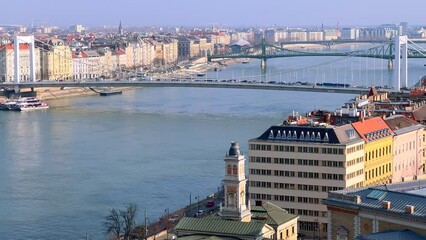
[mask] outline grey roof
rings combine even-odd
[[[250,46],[250,43],[247,41],[243,39],[238,39],[240,40],[235,41],[230,44],[230,46],[242,46],[240,47],[245,46]]]
[[[423,236],[416,233],[411,230],[405,229],[407,230],[392,230],[376,233],[365,235],[358,236],[355,240],[409,240],[425,240],[426,236]]]
[[[240,155],[240,151],[239,144],[238,142],[231,142],[231,147],[230,147],[228,155],[231,156],[238,156]]]
[[[378,187],[364,188],[345,190],[330,192],[328,198],[323,201],[326,205],[333,205],[355,209],[364,209],[390,214],[395,214],[401,217],[415,218],[426,223],[426,195],[412,193],[406,192],[415,188],[422,189],[426,188],[426,180],[421,181],[415,181],[408,184],[404,183],[398,191],[398,184],[394,184],[387,188],[387,185],[382,185]],[[405,207],[408,205],[414,206],[414,213],[412,214],[405,213]],[[388,201],[392,203],[390,209],[385,209],[381,206],[383,201]],[[361,202],[356,203],[355,199],[359,195]]]
[[[339,142],[342,143],[346,143],[355,141],[357,140],[362,141],[364,140],[360,137],[351,124],[348,124],[340,126],[334,128],[334,130]]]
[[[256,139],[261,140],[283,141],[302,142],[324,143],[335,144],[344,144],[355,141],[363,141],[355,131],[353,131],[355,137],[350,139],[347,135],[349,130],[350,131],[355,129],[351,126],[346,126],[346,125],[339,127],[331,127],[300,125],[280,125],[276,126],[272,126],[267,130],[259,137]]]

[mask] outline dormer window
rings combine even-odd
[[[297,135],[295,130],[293,133],[293,139],[296,140],[297,139]]]
[[[273,130],[271,130],[269,135],[268,139],[273,139],[274,137]]]
[[[321,136],[319,131],[316,138],[317,141],[320,141],[321,140]]]
[[[279,129],[276,136],[276,139],[281,139],[281,133]]]
[[[300,135],[300,140],[304,140],[304,132],[302,131]]]
[[[282,139],[286,139],[286,134],[285,130],[283,130],[282,137]]]
[[[325,132],[324,141],[328,142],[329,140],[328,133],[326,133]]]

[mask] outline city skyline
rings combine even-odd
[[[142,1],[126,0],[118,2],[109,0],[103,1],[91,1],[75,0],[72,5],[64,6],[57,6],[55,2],[48,0],[43,4],[21,0],[16,0],[13,5],[20,10],[18,15],[15,11],[6,11],[0,17],[0,24],[37,25],[50,25],[67,26],[77,24],[93,27],[108,26],[118,26],[120,19],[126,27],[163,26],[246,26],[314,26],[318,27],[322,25],[327,26],[366,26],[394,23],[407,22],[411,25],[419,25],[424,24],[422,17],[422,8],[417,6],[421,6],[423,2],[419,0],[410,1],[409,5],[396,5],[384,0],[373,1],[361,0],[354,3],[349,3],[337,0],[311,1],[306,0],[287,2],[269,1],[258,4],[250,4],[246,1],[238,0],[230,2],[224,0],[220,0],[210,3],[200,3],[194,0],[180,1],[161,0],[157,1]]]

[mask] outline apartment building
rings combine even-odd
[[[67,80],[72,79],[72,53],[70,47],[66,45],[62,40],[54,38],[49,40],[48,45],[42,45],[43,51],[41,54],[41,78],[47,80]]]
[[[393,183],[404,181],[409,181],[416,180],[419,176],[423,175],[423,154],[424,150],[423,145],[423,136],[424,126],[415,121],[401,115],[394,115],[384,119],[384,120],[394,133],[393,139],[392,182]]]
[[[326,198],[329,191],[359,187],[363,186],[364,176],[364,141],[350,124],[337,127],[331,126],[327,127],[321,126],[281,124],[283,125],[272,126],[259,137],[249,140],[249,188],[250,198],[254,200],[267,200],[285,209],[291,213],[299,215],[299,231],[307,236],[313,237],[318,236],[327,237],[327,207],[320,202]]]
[[[8,44],[6,45],[0,46],[0,82],[14,82],[14,44]],[[30,77],[30,52],[28,44],[20,44],[20,52],[19,56],[20,62],[20,70],[21,82],[29,81]],[[35,61],[35,69],[36,79],[40,79],[40,53],[39,49],[35,48],[34,51],[35,57],[34,55]]]
[[[382,184],[391,183],[392,175],[392,169],[393,137],[394,133],[380,116],[375,118],[365,119],[351,124],[365,142],[365,180],[364,184],[365,186]]]

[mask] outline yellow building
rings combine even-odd
[[[48,42],[48,46],[45,45],[43,46],[44,50],[41,54],[42,79],[49,80],[67,80],[72,79],[73,70],[72,69],[72,53],[70,47],[65,45],[63,41],[59,39],[52,39]]]
[[[364,186],[383,184],[390,183],[392,178],[392,158],[393,132],[381,117],[377,117],[375,118],[367,119],[352,123],[353,127],[364,140],[365,144],[364,170],[365,176]]]
[[[113,61],[113,57],[112,52],[109,48],[101,48],[103,49],[99,49],[100,59],[100,68],[101,66],[100,72],[101,76],[107,77],[111,77],[112,76],[112,72],[115,70],[115,66],[112,64],[116,61]]]

